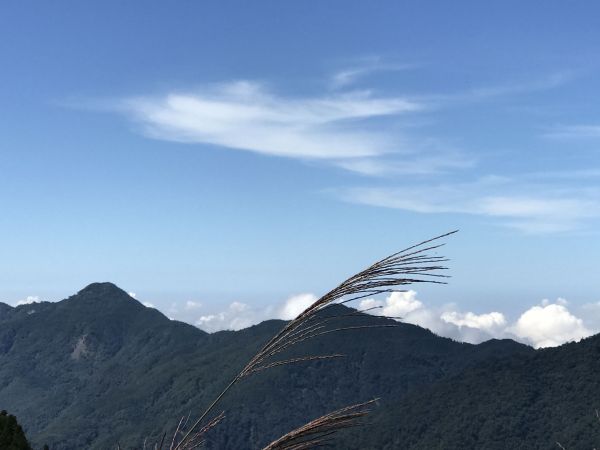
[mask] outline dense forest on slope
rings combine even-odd
[[[393,440],[376,439],[376,448],[446,449],[471,448],[484,448],[492,450],[515,449],[558,449],[557,441],[569,449],[592,449],[600,447],[600,423],[596,412],[600,406],[600,334],[577,343],[570,343],[554,349],[540,350],[531,355],[516,355],[509,359],[490,359],[461,374],[439,382],[424,391],[413,392],[390,410],[380,425],[396,429]]]
[[[593,427],[595,402],[600,396],[600,386],[597,380],[599,346],[596,338],[555,349],[541,351],[507,340],[474,345],[455,342],[413,325],[401,324],[396,327],[329,334],[296,349],[296,353],[317,354],[334,350],[347,356],[343,359],[299,364],[265,371],[243,381],[229,393],[222,405],[227,418],[209,434],[208,448],[254,449],[321,414],[352,403],[381,398],[367,426],[339,437],[338,448],[508,448],[499,444],[513,438],[511,448],[554,448],[554,439],[579,449],[600,433]],[[169,320],[158,311],[147,308],[111,283],[95,283],[62,302],[9,307],[0,303],[0,406],[18,416],[36,449],[47,442],[51,449],[109,448],[119,442],[123,448],[139,448],[146,437],[153,438],[173,431],[181,415],[198,414],[263,343],[284,325],[273,319],[241,331],[209,334],[187,324]],[[381,324],[389,319],[362,316],[345,318],[345,324]]]
[[[9,414],[3,409],[0,413],[0,449],[5,450],[31,450],[31,448],[20,425],[14,415]]]

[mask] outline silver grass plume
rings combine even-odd
[[[331,326],[334,320],[347,315],[357,315],[368,310],[343,315],[337,314],[327,317],[323,317],[317,314],[336,304],[343,304],[384,293],[405,292],[404,286],[420,283],[446,284],[445,279],[449,276],[439,273],[447,269],[443,264],[449,259],[435,254],[436,250],[445,245],[440,240],[457,232],[457,230],[424,241],[381,259],[362,271],[348,278],[335,288],[321,297],[290,322],[258,351],[209,406],[178,443],[173,442],[169,450],[180,450],[189,449],[190,442],[198,441],[208,429],[208,425],[199,429],[201,424],[228,391],[242,379],[260,371],[279,366],[300,362],[338,358],[344,355],[335,353],[320,355],[307,355],[295,358],[277,359],[276,355],[301,342],[334,332],[367,328],[394,327],[394,324],[346,326],[339,327]],[[222,418],[222,414],[210,421],[209,425],[218,418]]]

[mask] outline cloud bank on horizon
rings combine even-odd
[[[571,312],[567,300],[559,298],[552,302],[546,299],[522,312],[516,320],[511,321],[502,312],[494,311],[480,314],[468,311],[462,312],[456,304],[448,304],[438,307],[429,307],[417,298],[417,291],[409,290],[405,292],[394,292],[383,299],[367,298],[353,306],[370,314],[395,318],[399,321],[416,325],[428,329],[438,335],[459,341],[476,344],[491,339],[512,339],[537,348],[553,347],[590,336],[600,331],[600,303],[589,303],[577,308],[577,312]],[[182,311],[175,308],[170,311],[175,318],[195,325],[201,329],[210,333],[225,330],[240,330],[269,319],[291,320],[318,299],[314,294],[306,293],[292,296],[277,305],[259,308],[240,302],[233,302],[225,309],[216,313],[204,314],[199,310],[193,315],[185,306]]]

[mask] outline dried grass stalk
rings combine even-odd
[[[447,277],[439,272],[448,269],[443,264],[447,259],[432,253],[444,245],[440,240],[458,231],[452,231],[404,249],[376,262],[364,270],[352,276],[316,301],[297,317],[285,325],[281,331],[262,347],[259,351],[233,379],[209,406],[176,446],[170,450],[183,450],[194,437],[197,429],[226,393],[240,380],[257,372],[278,366],[301,362],[337,358],[344,356],[336,353],[324,355],[313,355],[273,360],[276,355],[302,342],[328,333],[367,328],[394,327],[393,324],[354,326],[336,326],[331,324],[336,319],[356,314],[335,314],[331,316],[323,316],[325,310],[336,304],[343,304],[379,294],[404,291],[403,286],[419,283],[431,283],[444,284]]]
[[[360,419],[367,415],[370,411],[370,407],[376,400],[371,401],[342,408],[318,418],[290,432],[266,446],[263,450],[298,450],[318,447],[326,444],[334,433],[338,432],[344,429],[355,427],[361,425]]]
[[[173,450],[176,448],[183,450],[192,450],[200,447],[205,441],[205,434],[225,418],[224,412],[222,412],[206,424],[202,428],[198,429],[188,436],[187,433],[180,443],[177,443],[177,438],[181,431],[185,429],[185,423],[182,427],[183,417],[180,421],[172,440],[171,446],[168,449]],[[185,422],[187,424],[187,418]]]

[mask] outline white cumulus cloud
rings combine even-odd
[[[20,300],[16,302],[15,306],[25,305],[37,303],[40,303],[41,301],[39,297],[40,296],[28,296],[24,299]]]
[[[393,292],[383,300],[378,300],[370,298],[362,300],[359,304],[359,309],[366,310],[372,314],[396,318],[403,322],[413,324],[430,330],[438,335],[466,342],[478,343],[493,337],[498,337],[503,334],[502,326],[505,322],[504,315],[495,312],[477,315],[471,312],[463,313],[455,309],[453,305],[445,305],[441,307],[427,307],[422,301],[418,300],[416,291],[409,290],[404,292]]]
[[[317,298],[314,294],[308,293],[303,294],[295,295],[286,300],[282,307],[280,307],[278,311],[277,318],[284,320],[291,320],[296,317],[317,300]]]
[[[359,306],[359,310],[370,310],[373,308],[378,308],[378,311],[374,314],[401,318],[414,311],[423,307],[423,305],[420,301],[416,299],[416,291],[410,290],[403,292],[393,292],[384,301],[372,299],[365,299],[360,301]]]
[[[463,313],[455,311],[448,311],[443,313],[440,317],[443,321],[453,324],[459,327],[467,327],[484,330],[489,332],[493,332],[496,330],[501,330],[506,326],[507,322],[504,314],[498,312],[494,312],[482,314],[476,314],[471,312]]]
[[[202,307],[202,304],[199,302],[188,300],[185,304],[184,309],[190,311],[188,310],[193,310],[198,309]]]
[[[262,307],[256,307],[237,301],[233,302],[225,309],[221,311],[204,314],[194,321],[195,325],[207,332],[214,332],[222,330],[236,330],[243,329],[269,319],[274,319],[291,320],[301,313],[305,309],[318,299],[314,294],[307,293],[303,293],[289,297],[278,305]],[[188,315],[196,308],[186,308]]]
[[[231,303],[225,310],[217,313],[202,315],[195,321],[195,325],[207,332],[214,332],[222,330],[239,330],[261,322],[266,319],[265,315],[259,310],[252,308],[247,304],[235,301]]]
[[[511,331],[520,338],[529,342],[536,348],[545,347],[554,347],[570,341],[577,341],[594,333],[584,325],[582,318],[578,318],[571,313],[563,303],[549,303],[545,302],[540,306],[535,306],[529,309],[520,316],[515,325],[511,327]]]
[[[555,301],[543,300],[540,306],[533,306],[520,315],[516,322],[511,323],[503,313],[495,311],[485,313],[463,312],[457,309],[456,305],[444,305],[440,307],[429,307],[419,300],[415,291],[410,290],[405,292],[396,292],[389,295],[383,300],[370,298],[362,300],[359,304],[359,309],[366,310],[371,314],[392,317],[399,317],[401,321],[426,328],[439,335],[466,342],[477,343],[494,338],[511,338],[538,348],[555,346],[592,335],[594,329],[600,328],[600,303],[584,305],[583,309],[588,316],[598,318],[594,326],[587,327],[583,321],[568,310],[568,302],[561,297]]]

